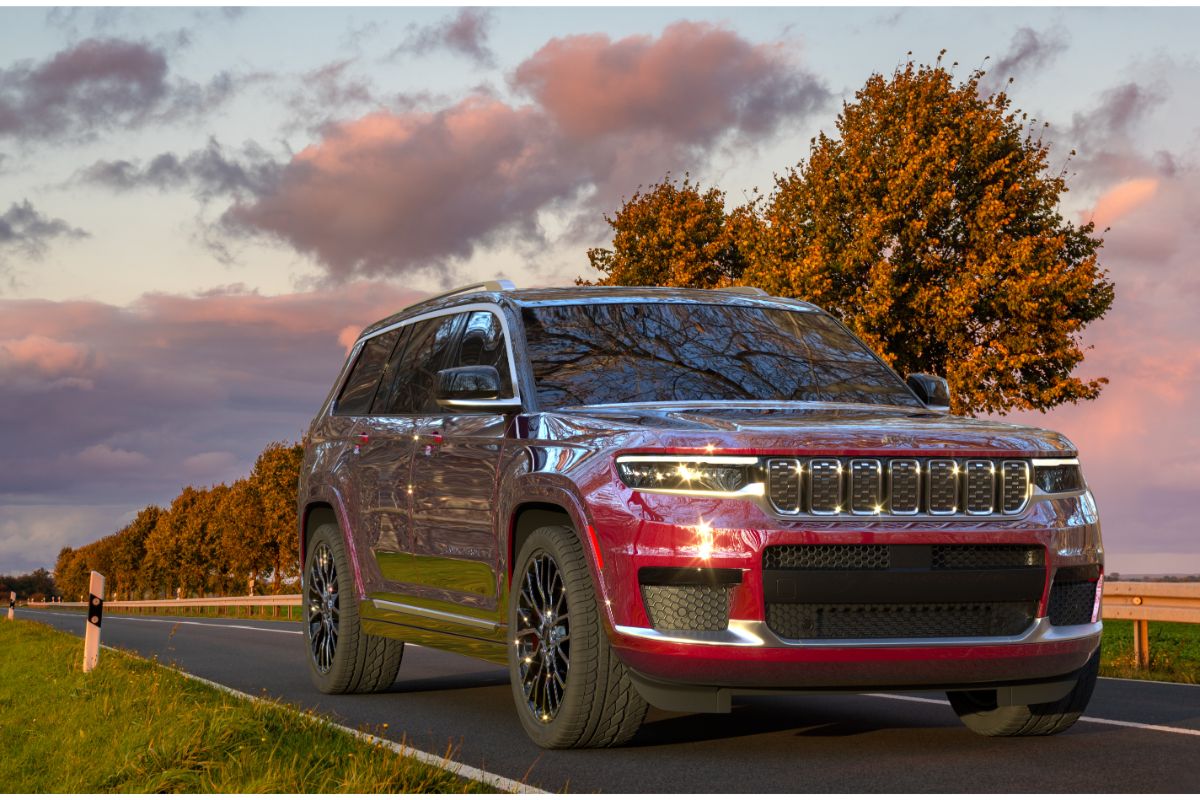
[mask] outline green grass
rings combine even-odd
[[[81,673],[82,640],[31,621],[0,622],[0,788],[11,793],[177,792],[348,793],[495,792],[491,787],[463,780],[446,771],[361,740],[284,706],[234,697],[139,657],[109,650],[101,651],[99,667],[90,674]]]
[[[1150,668],[1144,670],[1136,667],[1133,654],[1133,623],[1129,621],[1105,621],[1102,648],[1101,676],[1131,678],[1188,683],[1200,683],[1200,624],[1149,622]]]

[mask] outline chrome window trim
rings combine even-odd
[[[485,401],[454,401],[463,408],[473,408],[468,403],[477,403],[481,406],[502,406],[511,404],[515,407],[523,406],[518,379],[511,332],[504,310],[499,304],[490,302],[478,302],[431,311],[410,317],[360,337],[354,347],[359,348],[368,340],[397,329],[430,319],[475,311],[490,311],[499,319],[504,337],[509,364],[510,381],[515,394],[511,397]],[[369,415],[373,416],[394,416],[392,415]]]
[[[850,478],[849,479],[850,489],[848,493],[848,505],[851,515],[858,516],[880,516],[883,504],[883,472],[882,461],[877,458],[848,458]],[[875,469],[875,480],[877,501],[871,509],[861,510],[855,507],[855,468],[856,464],[873,464]]]
[[[922,493],[921,464],[920,460],[916,458],[898,458],[888,460],[888,502],[889,514],[901,516],[915,516],[920,514]],[[917,485],[915,504],[911,511],[897,511],[894,506],[893,476],[895,463],[906,463],[914,465]]]
[[[958,475],[958,463],[956,459],[948,458],[929,458],[926,463],[926,470],[929,476],[926,482],[926,511],[929,516],[944,517],[953,516],[959,513],[961,497],[961,481]],[[935,511],[932,506],[932,492],[933,488],[932,471],[935,463],[948,463],[952,466],[955,479],[955,499],[953,508],[948,511]]]
[[[964,509],[969,516],[989,516],[996,514],[996,479],[995,462],[990,459],[963,459],[963,490]],[[972,465],[978,466],[983,465],[989,470],[989,479],[991,488],[989,504],[986,510],[971,510],[970,505],[970,482]]]

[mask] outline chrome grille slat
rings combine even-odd
[[[787,517],[810,515],[823,517],[845,515],[869,517],[962,516],[1013,516],[1026,511],[1032,495],[1032,469],[1028,460],[1003,460],[964,458],[885,458],[857,457],[767,457],[762,461],[766,500],[773,511]]]

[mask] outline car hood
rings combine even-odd
[[[631,447],[705,448],[711,445],[722,450],[866,453],[871,452],[936,452],[944,454],[1013,454],[1053,456],[1075,456],[1075,446],[1062,434],[1037,428],[933,412],[920,408],[822,403],[671,404],[649,403],[602,407],[565,408],[542,414],[542,434],[554,439],[613,437]]]

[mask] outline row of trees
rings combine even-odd
[[[933,372],[948,378],[957,414],[1047,408],[1097,397],[1105,378],[1082,380],[1072,374],[1085,357],[1078,337],[1085,326],[1108,312],[1115,289],[1097,262],[1101,242],[1090,223],[1080,225],[1064,220],[1057,207],[1066,191],[1066,167],[1051,171],[1043,124],[1012,108],[1006,92],[985,93],[980,69],[959,83],[939,59],[933,66],[905,64],[888,77],[874,74],[839,113],[836,137],[822,133],[811,142],[807,160],[776,176],[774,189],[728,211],[724,192],[671,176],[632,197],[608,222],[614,233],[612,247],[591,249],[588,260],[608,285],[660,285],[711,288],[742,284],[817,303],[840,317],[900,373]]]
[[[51,597],[57,596],[57,591],[51,574],[45,568],[39,568],[30,573],[18,576],[0,575],[0,600],[6,606],[11,592],[15,591],[20,599],[25,600],[43,601]]]
[[[106,593],[113,599],[164,598],[182,590],[184,596],[243,594],[251,587],[278,593],[299,574],[296,534],[296,490],[303,448],[300,444],[272,443],[259,455],[250,475],[229,485],[221,484],[208,488],[185,487],[167,509],[151,505],[140,511],[132,522],[115,533],[77,549],[62,548],[53,575],[63,599],[74,600],[86,596],[90,571],[94,570],[106,575]]]

